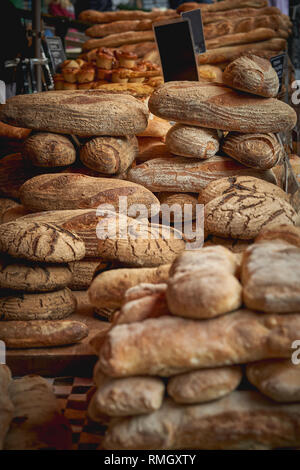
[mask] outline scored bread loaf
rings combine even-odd
[[[276,240],[272,241],[265,241],[261,243],[255,243],[246,250],[244,254],[241,277],[243,286],[243,297],[245,305],[249,308],[265,312],[275,312],[286,313],[299,311],[300,307],[300,292],[299,288],[300,270],[300,248],[292,245],[284,241]]]
[[[89,299],[92,305],[96,307],[102,307],[119,308],[121,305],[126,291],[132,287],[141,283],[159,284],[165,282],[168,278],[168,276],[170,265],[166,264],[158,267],[150,268],[125,268],[113,269],[102,272],[95,277],[90,286],[88,291]]]
[[[226,176],[233,176],[244,175],[257,177],[272,183],[276,183],[275,177],[271,170],[263,171],[248,168],[229,157],[223,157],[215,156],[205,160],[182,158],[184,157],[158,158],[149,160],[129,170],[127,178],[131,181],[141,185],[154,192],[188,192],[199,193],[212,181],[217,180]]]
[[[83,51],[87,51],[91,50],[95,48],[106,47],[113,48],[118,47],[129,44],[135,44],[141,42],[154,41],[154,34],[152,30],[147,31],[130,31],[119,33],[111,34],[105,37],[97,39],[90,39],[85,42],[82,47]]]
[[[100,259],[91,259],[85,258],[85,259],[69,263],[69,267],[71,274],[71,279],[68,286],[70,289],[75,291],[86,290],[90,285],[96,272],[102,270],[110,269],[115,266],[111,263]]]
[[[216,197],[225,196],[232,194],[255,196],[259,193],[276,197],[289,202],[289,195],[286,193],[279,187],[274,184],[268,182],[261,179],[250,176],[232,176],[218,179],[209,183],[199,194],[199,203],[206,205],[208,203]]]
[[[49,292],[55,290],[61,289],[68,286],[72,279],[72,273],[70,269],[67,265],[57,265],[27,262],[25,260],[19,261],[10,258],[0,257],[0,289],[9,289],[30,292]]]
[[[270,226],[264,227],[259,233],[255,240],[256,244],[262,242],[262,243],[274,240],[281,240],[286,242],[299,248],[300,248],[300,228],[292,225],[280,224],[282,225],[273,224]]]
[[[162,407],[157,412],[147,415],[124,418],[112,421],[105,436],[101,448],[112,450],[147,449],[173,449],[234,450],[264,450],[287,447],[298,447],[300,442],[299,435],[300,416],[298,404],[275,404],[258,393],[251,391],[236,391],[221,399],[208,404],[184,405],[175,404],[172,400],[165,400]]]
[[[295,225],[297,218],[297,214],[291,205],[283,199],[271,195],[267,195],[260,193],[248,195],[239,193],[230,193],[213,199],[205,205],[205,229],[207,233],[223,237],[246,239],[247,240],[255,238],[263,227],[269,223],[282,223]]]
[[[123,173],[127,170],[138,155],[138,143],[135,137],[105,137],[92,138],[80,148],[80,159],[85,166],[100,173],[109,174]]]
[[[40,132],[33,134],[27,138],[24,144],[24,149],[23,156],[33,165],[39,167],[51,167],[71,165],[76,161],[76,151],[70,140],[65,136],[56,134]]]
[[[214,318],[200,321],[169,316],[147,319],[141,322],[120,325],[116,325],[107,332],[101,342],[99,359],[102,372],[112,377],[122,377],[136,375],[157,375],[165,377],[185,372],[191,370],[247,363],[269,358],[288,358],[291,354],[291,343],[299,337],[300,317],[298,313],[285,315],[275,314],[264,315],[247,310],[243,309]]]
[[[6,293],[0,297],[0,321],[13,321],[44,320],[61,320],[76,312],[76,300],[72,293],[67,287],[53,292],[41,293]]]
[[[237,266],[234,254],[222,246],[208,247],[197,250],[186,251],[176,258],[171,267],[168,282],[168,286],[166,294],[168,306],[172,314],[177,316],[189,318],[211,318],[234,310],[240,307],[242,303],[242,288],[235,276]],[[218,289],[214,288],[217,284]]]
[[[149,108],[152,113],[164,118],[192,125],[196,125],[210,128],[249,133],[262,132],[276,132],[292,129],[296,122],[296,113],[289,105],[273,98],[267,98],[263,99],[248,95],[245,95],[215,83],[201,82],[184,82],[167,82],[154,91],[149,100]]]
[[[247,365],[246,372],[248,380],[259,389],[261,393],[278,402],[300,402],[300,366],[294,364],[289,360],[270,360],[249,364]]]
[[[17,349],[43,347],[61,346],[76,343],[88,336],[89,330],[85,323],[78,321],[69,320],[51,321],[44,320],[38,321],[34,320],[32,321],[13,321],[1,322],[0,339],[5,342],[7,348],[12,349]]]
[[[168,394],[176,403],[183,404],[203,403],[220,398],[230,393],[237,388],[242,378],[242,372],[240,367],[233,366],[229,367],[223,367],[212,369],[207,369],[190,372],[173,377],[170,378],[167,387]]]
[[[166,145],[169,151],[174,154],[180,156],[205,159],[213,156],[219,151],[219,140],[217,131],[213,129],[203,129],[199,127],[176,124],[168,131],[166,138]]]
[[[9,385],[12,379],[10,369],[6,365],[1,363],[0,366],[0,450],[3,450],[3,446],[5,437],[8,431],[13,415],[14,408],[9,395],[8,388],[9,390]]]
[[[70,450],[72,446],[72,433],[69,423],[59,409],[55,395],[46,379],[35,375],[29,375],[12,381],[9,383],[9,392],[14,408],[13,418],[4,443],[4,450]]]
[[[274,97],[278,94],[279,86],[279,81],[277,73],[269,60],[250,54],[246,54],[230,63],[225,69],[223,73],[223,82],[227,85],[236,89],[256,95],[258,95],[269,98],[270,97]]]
[[[118,33],[122,33],[130,31],[144,31],[152,29],[152,19],[145,19],[143,20],[124,20],[114,21],[111,23],[95,24],[86,30],[85,33],[88,37],[99,38],[104,37],[113,34]]]
[[[4,253],[17,258],[22,258],[34,261],[54,263],[64,263],[84,258],[85,254],[85,246],[83,241],[75,234],[69,231],[48,223],[41,223],[21,218],[15,221],[6,223],[0,226],[0,252]]]
[[[1,107],[0,112],[1,119],[13,125],[22,125],[36,130],[67,134],[73,134],[84,137],[103,135],[120,136],[133,135],[144,130],[147,126],[148,112],[146,105],[128,94],[115,94],[100,90],[81,90],[79,91],[55,91],[39,93],[28,95],[19,95],[11,98]]]
[[[130,211],[130,206],[137,204],[143,204],[148,211],[152,206],[159,205],[159,202],[152,192],[141,186],[131,182],[116,179],[93,177],[80,174],[63,173],[59,174],[49,174],[39,175],[26,182],[20,189],[20,198],[23,205],[27,208],[33,211],[41,211],[64,210],[96,208],[107,203],[111,209]],[[126,197],[126,207],[122,210],[122,203],[120,196]]]
[[[249,167],[264,170],[269,169],[279,164],[279,163],[282,158],[282,149],[274,134],[263,134],[259,133],[251,134],[243,134],[234,132],[230,132],[225,138],[222,146],[222,150],[231,157],[243,164]]]

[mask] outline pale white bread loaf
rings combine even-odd
[[[299,446],[299,428],[300,418],[299,405],[295,404],[280,405],[272,403],[257,392],[243,391],[237,391],[221,399],[208,404],[188,405],[179,405],[170,400],[166,400],[161,409],[149,415],[127,418],[112,422],[106,434],[102,448],[113,450],[121,450],[138,449],[142,450],[159,449],[170,449],[237,450],[257,450]]]
[[[242,302],[242,288],[235,276],[237,266],[234,254],[222,246],[208,247],[199,250],[186,251],[177,258],[172,265],[169,273],[168,288],[166,294],[168,306],[172,314],[177,316],[191,318],[210,318],[235,310],[241,306]]]
[[[231,132],[224,139],[222,146],[222,150],[227,154],[241,163],[250,167],[263,170],[271,168],[278,164],[282,158],[282,149],[274,134],[262,134],[258,133],[254,134],[244,134]]]
[[[248,380],[265,395],[278,402],[300,402],[300,366],[294,364],[288,359],[284,360],[275,360],[263,361],[247,365],[246,372]]]
[[[244,254],[241,279],[243,286],[243,299],[247,307],[265,312],[275,312],[286,313],[299,311],[300,307],[300,248],[292,245],[284,241],[276,240],[262,243],[254,244],[247,249]]]
[[[194,159],[173,156],[169,157],[151,159],[129,170],[127,178],[131,181],[141,185],[154,192],[188,192],[199,193],[211,182],[224,177],[233,176],[250,176],[262,179],[272,183],[276,183],[275,177],[271,170],[262,171],[249,168],[228,157],[215,156],[206,160]]]
[[[67,134],[73,134],[84,137],[103,135],[120,136],[133,135],[144,130],[147,126],[149,112],[145,104],[128,94],[116,94],[98,90],[83,90],[79,91],[55,91],[39,93],[28,95],[19,95],[11,98],[1,107],[0,116],[2,120],[14,125],[21,123],[25,127],[37,130]]]
[[[251,54],[247,54],[240,57],[229,64],[223,72],[223,82],[227,85],[236,89],[256,95],[259,95],[265,97],[274,97],[278,94],[279,86],[279,81],[277,73],[269,60]]]
[[[187,157],[206,159],[215,155],[219,149],[219,139],[217,131],[213,129],[207,129],[194,126],[190,126],[179,124],[175,124],[168,132],[166,136],[166,146],[170,152],[176,155]]]
[[[205,82],[168,82],[155,89],[149,100],[149,108],[151,112],[163,118],[188,124],[217,129],[236,131],[248,133],[263,132],[276,132],[292,129],[296,122],[296,113],[290,106],[278,100],[271,98],[263,99],[239,93],[222,85]]]
[[[212,200],[205,205],[205,229],[207,233],[222,237],[237,238],[249,240],[255,238],[263,227],[270,223],[285,224],[290,224],[295,225],[297,218],[297,214],[291,205],[283,199],[268,194],[258,193],[255,195],[249,195],[238,193],[230,193],[219,197]]]
[[[242,378],[242,372],[240,367],[233,366],[229,367],[223,367],[212,369],[206,369],[190,372],[173,377],[169,379],[167,387],[168,394],[176,403],[183,404],[203,403],[218,399],[230,393],[237,388]]]
[[[4,364],[0,364],[0,450],[3,450],[3,446],[5,437],[9,429],[10,424],[13,417],[14,408],[10,398],[8,389],[12,379],[10,369]]]
[[[67,450],[71,449],[72,443],[72,435],[70,426],[67,420],[59,410],[57,401],[53,391],[45,378],[33,375],[29,375],[12,381],[9,386],[9,393],[14,406],[14,413],[10,428],[5,440],[4,445],[5,450],[44,450],[48,449]]]
[[[291,354],[291,343],[299,337],[300,318],[299,314],[271,314],[265,315],[242,309],[229,314],[206,320],[192,320],[168,316],[145,320],[141,322],[114,326],[102,339],[99,359],[102,371],[106,374],[113,377],[122,377],[136,375],[152,375],[169,376],[193,370],[246,363],[269,358],[288,358]]]

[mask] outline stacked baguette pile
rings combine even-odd
[[[278,222],[295,224],[296,220],[296,213],[289,203],[288,197],[276,184],[276,178],[271,169],[281,163],[282,151],[274,133],[293,129],[297,116],[291,107],[272,97],[277,95],[278,87],[278,79],[276,73],[267,60],[251,55],[239,57],[227,66],[223,74],[223,78],[228,87],[206,82],[171,82],[163,85],[152,94],[149,101],[149,109],[155,115],[176,122],[167,133],[165,146],[168,153],[160,158],[152,158],[128,171],[128,179],[158,193],[159,201],[171,200],[186,203],[193,197],[205,206],[205,234],[227,239],[224,243],[230,247],[229,240],[252,240],[269,219],[277,218]],[[246,243],[234,243],[236,250],[245,249]]]
[[[10,369],[6,366],[0,363],[0,450],[70,450],[72,446],[72,433],[69,423],[59,409],[54,393],[46,380],[41,377],[34,375],[26,376],[12,380]]]
[[[172,263],[167,284],[141,284],[127,291],[120,311],[110,329],[93,340],[93,346],[100,356],[94,371],[94,379],[97,388],[90,402],[88,412],[91,419],[109,425],[101,448],[113,450],[144,449],[267,449],[287,447],[298,447],[300,442],[300,368],[292,363],[293,342],[299,339],[300,325],[299,302],[300,260],[300,230],[290,225],[275,225],[269,224],[259,235],[256,241],[246,251],[242,260],[222,246],[208,247],[183,253]],[[239,386],[245,373],[249,382],[260,391],[245,391],[245,381]]]
[[[291,31],[291,20],[276,7],[269,7],[267,0],[224,0],[213,4],[184,3],[177,9],[177,17],[184,11],[201,8],[207,52],[199,56],[199,62],[201,66],[205,64],[216,65],[223,69],[227,63],[242,53],[249,51],[259,53],[269,58],[286,49],[286,41]],[[139,11],[106,13],[89,10],[81,14],[81,20],[94,24],[85,33],[92,38],[85,42],[83,48],[86,53],[85,57],[93,56],[98,47],[119,47],[124,51],[137,53],[140,57],[149,58],[159,65],[159,60],[152,30],[152,23],[162,19],[157,17],[158,13],[154,11],[148,14]],[[200,68],[200,76],[206,77],[210,76],[215,80],[219,80],[219,73],[217,68]],[[168,11],[164,12],[164,19],[171,19],[176,17],[176,12]]]

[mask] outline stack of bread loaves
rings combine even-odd
[[[95,368],[94,378],[97,388],[89,404],[88,414],[93,421],[109,423],[102,447],[106,449],[266,449],[300,446],[300,368],[291,362],[293,342],[299,339],[300,327],[299,301],[300,263],[300,230],[290,225],[269,225],[260,234],[255,243],[247,249],[241,263],[239,257],[222,246],[208,247],[183,253],[173,262],[167,284],[141,284],[127,291],[119,314],[115,315],[112,327],[92,340],[93,346],[100,356]],[[245,391],[243,386],[235,392],[243,377],[241,364],[247,364],[247,379],[261,391]]]

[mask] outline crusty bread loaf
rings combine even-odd
[[[148,449],[169,449],[238,450],[264,450],[287,447],[298,447],[300,442],[298,429],[300,421],[299,404],[276,405],[256,392],[250,391],[237,391],[222,399],[209,404],[189,405],[179,405],[170,400],[166,400],[160,410],[152,414],[126,418],[112,421],[106,434],[102,448],[111,450]]]
[[[119,308],[121,305],[126,291],[132,287],[141,283],[159,284],[165,282],[168,278],[168,276],[170,265],[163,265],[153,268],[122,268],[105,271],[97,275],[94,279],[88,291],[90,301],[93,306],[98,307],[106,306],[112,308]]]
[[[83,241],[76,235],[69,231],[47,223],[32,222],[21,218],[16,221],[3,224],[0,227],[0,251],[17,258],[22,258],[34,261],[54,263],[64,263],[76,260],[81,259],[85,256],[85,247]]]
[[[207,129],[194,126],[190,126],[179,124],[175,124],[168,132],[166,138],[166,146],[170,152],[176,155],[187,157],[206,159],[215,155],[219,149],[219,139],[217,131],[213,129]]]
[[[0,121],[0,139],[6,139],[21,140],[21,141],[27,138],[31,132],[31,130],[8,125],[3,122]]]
[[[255,240],[256,244],[262,242],[262,243],[274,240],[279,240],[284,241],[299,248],[300,248],[300,227],[296,227],[292,225],[280,224],[282,225],[272,224],[271,226],[267,226],[262,229],[259,233]]]
[[[173,158],[173,155],[169,151],[166,146],[161,140],[151,138],[152,142],[151,143],[150,138],[144,137],[139,139],[139,153],[137,157],[137,163],[139,163],[158,158]],[[148,140],[144,143],[142,142]]]
[[[6,211],[14,207],[19,207],[20,205],[20,204],[12,199],[8,198],[0,198],[0,223],[4,222],[3,221],[3,217]]]
[[[24,144],[24,151],[23,156],[33,165],[39,167],[51,167],[71,165],[76,161],[76,151],[70,140],[65,136],[57,134],[47,133],[40,132],[33,134],[27,138]]]
[[[101,12],[94,10],[85,10],[81,12],[79,16],[79,20],[85,22],[94,24],[103,23],[110,23],[115,21],[126,20],[136,20],[149,19],[154,20],[154,19],[163,15],[167,17],[171,17],[177,14],[171,9],[163,11],[159,10],[155,10],[148,12],[143,11],[139,10],[122,10],[115,12]]]
[[[223,237],[246,239],[251,239],[255,238],[263,227],[269,223],[296,224],[297,214],[291,205],[283,199],[273,196],[260,193],[251,195],[229,193],[229,194],[215,198],[205,205],[205,229],[207,233]]]
[[[278,37],[279,33],[270,28],[265,27],[261,27],[247,32],[241,32],[230,34],[228,34],[211,39],[206,40],[206,46],[208,50],[213,49],[242,44],[247,44],[260,41],[268,40],[272,38]]]
[[[163,192],[158,193],[158,198],[161,204],[161,212],[160,214],[163,222],[169,223],[169,217],[171,222],[182,222],[186,221],[195,220],[197,216],[197,208],[196,208],[198,201],[197,194],[193,193],[183,193]]]
[[[243,288],[243,297],[245,305],[249,308],[266,312],[275,312],[286,313],[299,311],[300,305],[300,293],[299,289],[300,267],[300,248],[283,241],[277,240],[275,241],[267,241],[249,246],[244,254],[241,277]]]
[[[33,211],[62,210],[97,208],[103,204],[107,204],[113,208],[122,210],[121,205],[120,196],[126,196],[128,208],[126,207],[125,211],[130,210],[130,206],[134,204],[144,204],[145,208],[150,209],[152,205],[159,204],[158,199],[147,189],[139,185],[130,182],[117,179],[103,178],[93,177],[80,174],[64,173],[59,174],[50,174],[40,175],[29,180],[20,188],[20,198],[23,205]]]
[[[149,100],[149,108],[152,113],[164,118],[188,124],[218,129],[237,131],[248,133],[261,132],[277,132],[293,128],[296,122],[296,112],[285,103],[272,98],[264,99],[242,94],[220,85],[206,82],[189,82],[167,82],[154,91]]]
[[[289,360],[277,360],[263,361],[247,365],[246,372],[248,380],[255,386],[265,395],[278,402],[300,402],[300,367],[294,364]]]
[[[194,371],[183,374],[170,378],[167,387],[168,394],[176,402],[180,404],[190,404],[206,402],[220,398],[230,393],[237,388],[242,378],[242,370],[238,367],[232,366],[230,367],[224,367]]]
[[[250,176],[234,176],[232,177],[225,177],[211,182],[199,193],[199,203],[206,205],[215,198],[222,196],[226,196],[230,194],[248,196],[255,196],[259,193],[272,196],[277,197],[289,202],[289,195],[286,193],[279,187],[274,184],[268,182],[261,179]]]
[[[0,260],[0,289],[9,289],[30,292],[49,292],[55,290],[61,289],[69,285],[72,279],[72,274],[70,268],[66,265],[58,265],[27,262],[23,260],[19,261],[3,257]]]
[[[235,310],[241,306],[242,302],[242,288],[235,276],[236,268],[236,260],[234,254],[222,246],[208,247],[199,250],[186,251],[179,256],[171,266],[168,282],[168,288],[166,294],[168,306],[172,314],[177,316],[189,318],[210,318]],[[217,290],[214,286],[218,286]]]
[[[44,320],[60,320],[65,318],[75,312],[76,308],[76,300],[72,293],[67,287],[53,292],[41,293],[6,293],[0,297],[0,320],[5,321],[13,321]]]
[[[68,286],[71,290],[78,291],[84,290],[88,289],[92,281],[95,274],[98,269],[109,269],[114,266],[112,263],[103,261],[99,259],[91,259],[85,258],[85,259],[69,263],[69,267],[71,274],[71,279]]]
[[[120,33],[111,34],[103,38],[95,39],[90,39],[85,42],[82,47],[83,51],[87,51],[91,50],[95,48],[106,47],[119,47],[128,44],[135,44],[141,42],[154,41],[154,34],[152,30],[147,31],[128,31]]]
[[[291,343],[299,337],[300,314],[274,314],[264,315],[243,309],[212,319],[199,321],[168,316],[144,320],[140,322],[115,326],[107,332],[102,340],[99,359],[102,372],[113,377],[119,377],[137,375],[159,375],[164,377],[177,374],[191,370],[235,364],[241,364],[269,358],[288,358],[291,354]]]
[[[53,321],[34,321],[15,321],[1,322],[0,339],[5,342],[7,348],[12,349],[17,349],[41,347],[61,346],[76,343],[80,341],[87,336],[89,331],[87,326],[82,322],[69,320]]]
[[[8,431],[13,415],[14,408],[9,395],[8,388],[9,390],[9,385],[12,379],[10,369],[4,364],[0,364],[0,450],[3,450],[3,446],[5,437]]]
[[[9,392],[14,408],[13,417],[10,428],[5,439],[4,450],[10,450],[70,450],[72,446],[72,434],[69,422],[63,415],[59,409],[55,395],[46,379],[35,375],[29,375],[24,377],[13,380],[9,386]]]
[[[126,32],[131,31],[144,31],[152,29],[152,19],[144,19],[142,20],[124,20],[114,21],[110,23],[96,24],[87,29],[85,33],[88,37],[99,38],[104,37],[113,34],[117,34]]]
[[[255,17],[263,15],[272,15],[277,14],[275,15],[281,14],[280,8],[275,7],[271,7],[265,6],[267,7],[257,9],[257,8],[246,7],[242,8],[243,4],[242,6],[241,2],[237,8],[230,9],[224,13],[224,11],[202,11],[203,24],[215,23],[215,22],[224,20],[224,14],[228,18],[233,20],[238,19]]]
[[[237,176],[241,175],[257,177],[269,182],[276,183],[275,178],[271,170],[263,171],[248,168],[240,164],[231,158],[215,156],[207,160],[189,159],[181,157],[159,158],[149,160],[129,170],[128,175],[128,180],[144,186],[154,192],[159,192],[163,191],[170,192],[192,192],[196,193],[201,191],[212,181],[217,180],[226,176]]]
[[[258,95],[269,98],[270,97],[274,97],[278,94],[279,86],[279,81],[277,73],[269,60],[250,54],[246,54],[230,63],[225,69],[223,73],[223,82],[227,85],[236,89],[256,95]]]
[[[8,155],[0,159],[0,197],[7,197],[17,199],[19,198],[19,190],[23,183],[34,176],[38,171],[30,167],[24,160],[20,153]]]
[[[272,168],[279,163],[282,157],[282,149],[274,134],[262,134],[258,133],[254,134],[244,134],[231,132],[227,135],[222,145],[222,150],[227,154],[241,163],[250,167],[263,170]]]
[[[110,135],[114,136],[133,135],[144,130],[147,125],[148,113],[146,105],[128,94],[115,94],[99,90],[82,90],[80,91],[55,91],[39,93],[28,95],[20,95],[10,98],[5,105],[1,106],[0,113],[1,119],[13,125],[20,125],[37,130],[67,134],[74,134],[84,137],[102,135]]]
[[[101,137],[93,138],[80,147],[80,159],[84,165],[91,169],[104,174],[113,174],[122,173],[127,170],[138,155],[138,143],[136,137],[108,137],[105,136]]]
[[[1,223],[5,223],[13,221],[18,219],[19,218],[31,213],[31,211],[20,204],[17,205],[5,211],[0,219]]]

